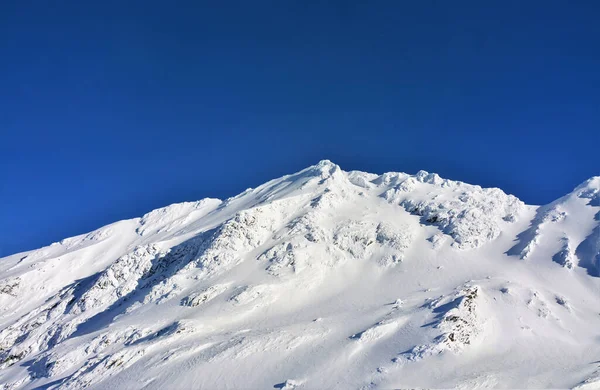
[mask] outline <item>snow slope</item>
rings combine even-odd
[[[421,170],[418,174],[346,172],[327,160],[304,170],[269,182],[224,201],[210,199],[173,205],[35,250],[0,259],[0,389],[35,388],[269,388],[388,388],[392,387],[477,388],[600,388],[600,177],[592,178],[564,197],[544,207],[529,206],[505,192],[448,180]]]

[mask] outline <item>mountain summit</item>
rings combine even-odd
[[[278,388],[282,389],[426,387],[459,388],[503,387],[600,388],[600,177],[591,178],[569,194],[545,206],[530,206],[496,188],[482,188],[421,171],[414,175],[393,172],[380,175],[356,171],[346,172],[327,159],[299,172],[276,179],[227,200],[210,199],[176,204],[35,250],[0,259],[0,389],[41,388]]]

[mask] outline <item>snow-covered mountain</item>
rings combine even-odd
[[[345,172],[327,160],[299,172],[272,181],[224,201],[213,199],[170,205],[135,219],[116,222],[85,235],[69,238],[44,248],[0,259],[0,388],[205,388],[363,388],[416,387],[455,388],[600,388],[600,177],[591,178],[567,195],[544,207],[530,206],[501,191],[443,179],[435,174]]]

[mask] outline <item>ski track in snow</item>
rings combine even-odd
[[[546,206],[530,206],[496,188],[490,189],[449,180],[421,170],[418,174],[347,172],[326,160],[299,172],[271,181],[225,201],[210,199],[167,206],[135,219],[123,221],[42,248],[0,259],[0,389],[160,388],[274,388],[278,389],[357,388],[600,388],[600,177],[591,178],[563,197]]]

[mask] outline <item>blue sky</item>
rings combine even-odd
[[[328,2],[294,1],[247,2],[62,1],[54,2],[16,1],[0,3],[0,256],[37,247],[172,203],[211,197],[225,198],[328,157],[346,170],[417,172],[421,168],[446,177],[483,185],[500,187],[529,203],[544,204],[562,195],[587,178],[600,173],[600,3],[595,1],[415,1],[337,1]]]

